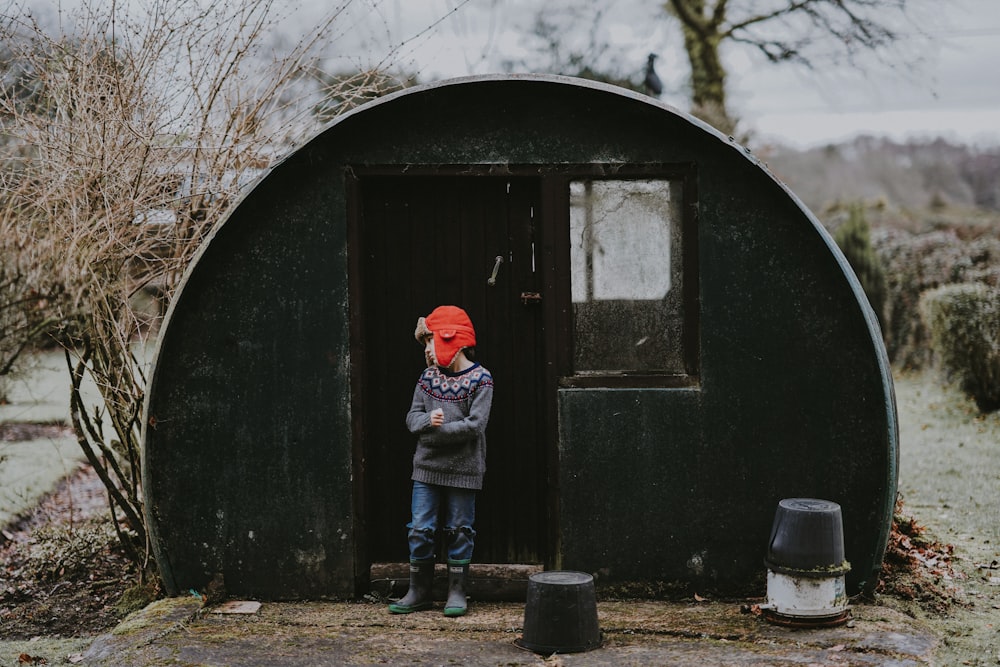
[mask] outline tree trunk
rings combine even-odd
[[[724,16],[724,5],[713,8],[715,13],[710,17],[705,14],[706,0],[670,0],[669,7],[680,21],[684,38],[685,47],[691,69],[691,113],[714,126],[725,134],[733,134],[737,125],[727,110],[725,84],[726,72],[720,58],[720,45],[724,37],[720,31]]]

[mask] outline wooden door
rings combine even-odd
[[[361,563],[406,561],[412,462],[415,440],[403,423],[416,381],[423,368],[423,351],[413,336],[416,319],[443,304],[459,305],[469,313],[477,332],[477,360],[492,372],[495,382],[494,399],[487,434],[488,447],[485,486],[477,499],[475,562],[543,563],[548,551],[547,463],[555,446],[545,422],[553,416],[544,395],[543,302],[534,296],[541,291],[541,269],[534,255],[541,218],[539,179],[527,177],[359,174],[353,182],[351,250],[354,257],[352,374],[354,381],[356,495],[362,535],[358,535]]]

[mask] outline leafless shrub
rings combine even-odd
[[[251,182],[278,155],[315,130],[319,122],[313,112],[322,99],[335,99],[340,110],[383,89],[386,79],[380,71],[317,81],[320,47],[336,36],[345,2],[309,27],[299,42],[278,57],[267,54],[269,33],[281,20],[275,0],[207,4],[192,0],[126,6],[95,0],[82,0],[78,10],[64,16],[63,29],[49,30],[24,11],[13,13],[0,26],[4,72],[0,87],[0,134],[11,137],[3,148],[0,199],[0,373],[9,369],[27,344],[43,331],[64,345],[72,386],[71,417],[80,445],[109,491],[117,533],[134,560],[153,573],[143,508],[139,451],[146,365],[143,336],[149,320],[136,306],[136,296],[149,293],[168,300],[200,242]]]
[[[998,176],[1000,172],[1000,148],[953,144],[942,139],[901,142],[867,136],[860,136],[849,142],[801,150],[778,146],[757,147],[756,152],[767,160],[769,167],[813,210],[822,211],[839,202],[882,199],[891,208],[917,212],[921,218],[928,208],[937,208],[934,217],[948,218],[958,209],[988,211],[998,211]]]

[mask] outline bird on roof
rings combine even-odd
[[[648,56],[643,84],[648,95],[657,97],[663,92],[663,85],[661,80],[654,69],[654,63],[658,55],[651,52]]]

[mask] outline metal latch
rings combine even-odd
[[[542,299],[541,293],[537,292],[522,292],[520,296],[522,304],[526,305],[534,303],[540,303]]]

